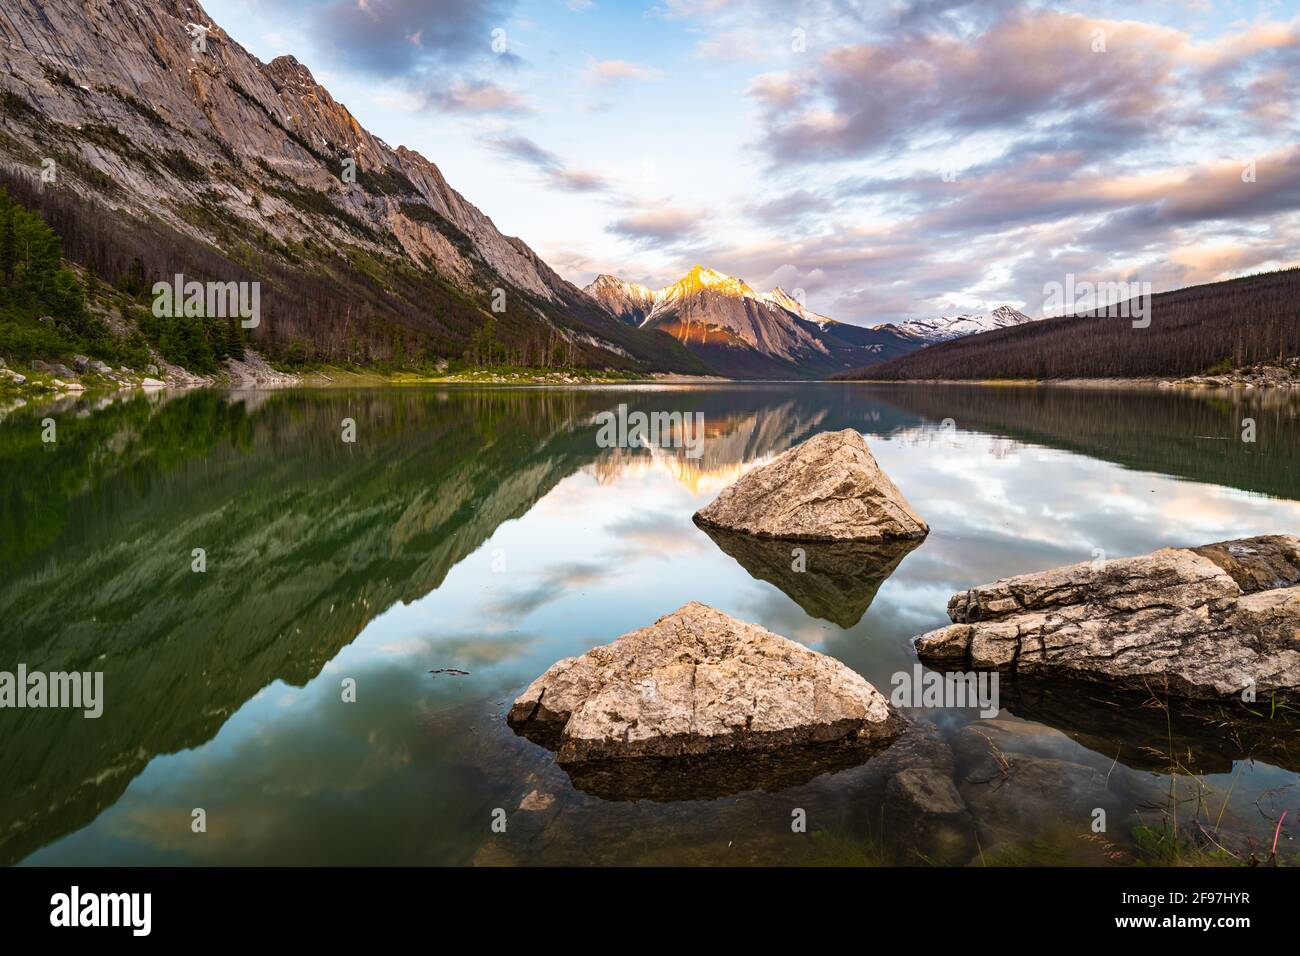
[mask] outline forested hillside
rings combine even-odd
[[[897,359],[837,376],[841,379],[900,380],[952,379],[957,380],[1104,378],[1193,375],[1213,369],[1238,368],[1300,354],[1300,267],[1152,295],[1149,327],[1135,328],[1127,315],[1106,315],[1104,310],[1040,321],[936,344]]]

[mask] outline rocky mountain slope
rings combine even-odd
[[[410,149],[390,146],[366,130],[292,55],[263,63],[234,41],[194,2],[175,0],[6,0],[0,16],[0,170],[11,187],[41,183],[35,202],[64,240],[65,255],[119,286],[147,290],[155,280],[178,273],[200,281],[260,281],[262,322],[251,338],[273,354],[360,361],[475,354],[484,360],[702,372],[701,364],[667,335],[614,320],[588,296],[556,274],[521,240],[503,235],[484,214],[451,187],[434,164]]]
[[[748,378],[815,378],[896,357],[924,344],[890,329],[870,329],[838,322],[807,310],[782,288],[760,294],[741,280],[696,264],[683,278],[654,292],[643,286],[604,274],[584,289],[612,315],[630,323],[639,317],[639,329],[665,331],[720,374]]]
[[[640,326],[648,316],[655,304],[656,293],[648,287],[607,274],[602,274],[582,290],[592,296],[608,313],[632,326]]]
[[[1010,306],[1001,306],[986,314],[943,316],[933,319],[914,319],[903,322],[874,326],[878,330],[892,330],[900,334],[927,344],[944,341],[984,332],[1026,324],[1034,320]]]

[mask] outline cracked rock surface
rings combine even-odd
[[[527,688],[511,707],[507,721],[517,732],[556,750],[559,764],[570,765],[629,758],[686,758],[723,753],[757,755],[807,747],[870,752],[893,741],[904,721],[873,686],[843,663],[754,625],[694,601],[649,625],[581,655],[558,661]]]
[[[925,537],[930,529],[876,462],[862,435],[852,428],[837,432],[823,432],[794,447],[767,464],[754,469],[724,490],[715,501],[694,515],[696,524],[770,538],[812,541],[874,541]]]
[[[948,612],[953,624],[917,637],[918,656],[932,666],[1001,670],[1028,677],[1071,677],[1133,688],[1158,687],[1178,696],[1205,699],[1227,698],[1253,686],[1256,695],[1300,690],[1300,537],[1272,534],[1192,548],[1165,548],[1148,555],[1094,564],[1090,562],[1014,577],[958,593],[949,601]]]

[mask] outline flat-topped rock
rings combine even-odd
[[[1226,698],[1251,687],[1257,696],[1300,689],[1300,538],[1286,534],[1227,541],[1198,548],[1166,548],[1144,556],[1094,564],[1088,562],[1007,579],[956,594],[947,607],[953,624],[918,637],[917,650],[923,661],[936,666],[1002,670],[1029,677],[1069,677],[1140,689],[1149,687],[1192,698]]]
[[[928,525],[914,511],[875,460],[861,434],[852,429],[821,433],[789,450],[767,464],[753,469],[722,492],[715,501],[694,515],[696,524],[770,538],[812,541],[877,541],[891,539],[919,539],[929,533]]]
[[[742,771],[749,759],[760,772],[734,789],[757,787],[766,774],[785,781],[774,755],[801,751],[853,751],[859,761],[894,740],[904,721],[872,685],[841,662],[752,624],[740,621],[695,601],[649,625],[581,655],[558,661],[526,689],[512,705],[507,722],[518,732],[557,751],[558,762],[567,768],[610,761],[684,759],[723,755],[746,760],[729,762],[727,772]]]

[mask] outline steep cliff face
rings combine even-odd
[[[7,0],[0,12],[0,157],[9,169],[32,177],[49,168],[62,201],[112,207],[110,218],[123,220],[147,280],[185,264],[156,246],[207,247],[216,253],[208,263],[190,262],[198,280],[239,280],[248,272],[274,286],[265,335],[272,339],[307,338],[319,345],[384,326],[383,341],[405,337],[434,354],[458,355],[490,317],[501,345],[517,350],[546,349],[589,364],[694,369],[699,365],[672,342],[614,321],[588,296],[556,274],[521,240],[501,234],[488,217],[450,186],[435,165],[413,150],[390,146],[366,130],[292,55],[264,64],[228,36],[196,3],[179,0]],[[68,237],[69,255],[109,243],[90,224]],[[298,284],[317,287],[314,316],[296,300]],[[505,290],[505,312],[492,309],[494,289]]]

